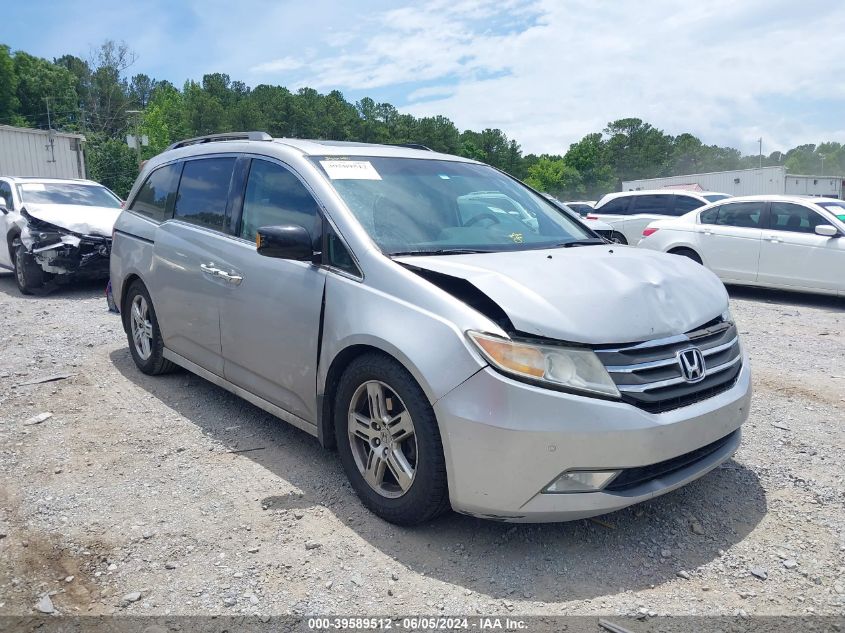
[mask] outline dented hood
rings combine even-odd
[[[396,258],[404,265],[448,275],[468,281],[499,305],[518,331],[565,341],[589,344],[612,344],[636,342],[679,334],[689,331],[717,317],[728,308],[728,296],[723,284],[713,273],[688,258],[617,245],[607,246],[590,246],[531,251],[439,256],[419,256]]]
[[[24,204],[24,210],[33,217],[56,226],[79,234],[111,237],[114,224],[123,209],[80,205],[54,204]]]

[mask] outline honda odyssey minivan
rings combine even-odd
[[[272,138],[263,133],[232,133],[182,141],[146,163],[116,224],[111,259],[111,284],[137,368],[158,375],[180,365],[337,448],[345,472],[363,503],[386,521],[409,525],[427,521],[450,507],[461,513],[502,521],[560,521],[606,513],[676,489],[717,467],[736,451],[751,398],[750,368],[738,338],[723,284],[712,273],[688,259],[606,243],[575,218],[561,213],[540,194],[498,170],[472,160],[409,147]]]

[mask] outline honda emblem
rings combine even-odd
[[[701,352],[698,348],[689,348],[678,352],[677,356],[682,375],[687,382],[692,383],[699,382],[705,378],[706,371],[704,358]]]

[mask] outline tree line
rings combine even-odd
[[[445,116],[416,117],[399,111],[395,106],[365,98],[351,104],[337,89],[324,94],[310,88],[291,89],[265,84],[251,87],[222,73],[205,74],[200,81],[186,80],[182,86],[128,71],[137,59],[125,43],[106,41],[86,59],[69,54],[49,60],[0,44],[0,124],[80,132],[88,138],[85,147],[89,175],[125,197],[137,176],[139,159],[148,159],[179,139],[212,133],[239,130],[263,130],[274,136],[386,143],[420,143],[434,150],[476,159],[500,168],[536,188],[566,199],[593,199],[620,188],[622,180],[757,167],[761,157],[743,154],[735,148],[707,145],[690,132],[673,136],[635,117],[610,122],[602,131],[590,133],[558,154],[524,154],[519,143],[498,129],[461,130]],[[837,142],[801,145],[786,152],[774,152],[762,157],[763,166],[784,165],[791,173],[838,175],[845,173],[845,146]],[[137,153],[126,144],[126,134],[146,136],[150,142]]]

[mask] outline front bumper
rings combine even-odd
[[[606,513],[664,494],[698,478],[730,458],[740,444],[740,426],[748,417],[751,395],[750,371],[746,354],[734,386],[718,395],[691,405],[654,415],[628,404],[557,392],[517,382],[487,367],[435,403],[434,407],[440,427],[446,459],[451,503],[455,511],[491,519],[524,522],[567,521]],[[723,443],[700,459],[631,487],[618,491],[550,494],[540,492],[564,471],[638,468],[664,462],[724,439]]]

